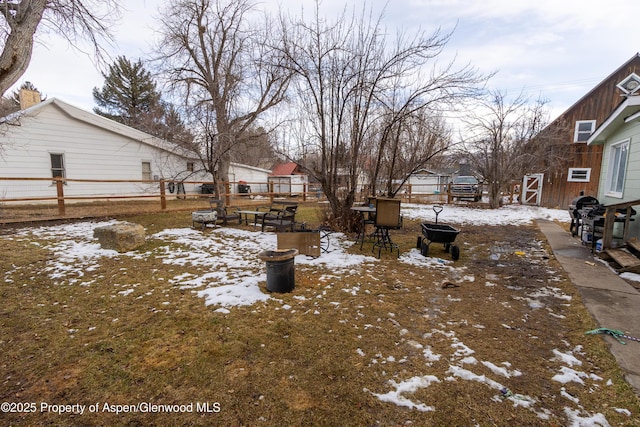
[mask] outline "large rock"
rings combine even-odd
[[[111,225],[94,228],[94,237],[98,239],[102,248],[115,250],[119,252],[125,252],[136,249],[145,243],[145,231],[142,225],[131,223],[120,223]]]

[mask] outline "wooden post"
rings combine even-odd
[[[64,182],[62,178],[63,177],[56,177],[57,203],[59,216],[64,216],[65,214],[65,206],[63,186]]]
[[[307,194],[307,184],[303,184],[303,202],[306,202]]]
[[[627,244],[629,231],[629,227],[631,214],[632,207],[631,205],[626,208],[625,220],[624,225],[623,236],[623,240],[622,244],[625,245]]]
[[[602,250],[608,249],[612,247],[613,235],[613,228],[615,221],[616,207],[607,207],[605,213],[605,217],[603,229],[603,234],[602,238],[603,242],[602,246]]]
[[[408,184],[408,203],[411,203],[412,199],[412,184]]]
[[[446,189],[447,187],[447,204],[450,204],[451,202],[451,195],[450,191],[451,187],[451,183],[448,183]]]
[[[161,210],[166,210],[167,206],[166,199],[165,182],[164,179],[161,179],[159,183],[160,183],[160,192],[161,206]]]
[[[269,181],[269,188],[270,202],[273,203],[274,197],[274,184],[272,180],[270,183]]]
[[[231,202],[231,189],[230,182],[224,182],[225,194],[225,204],[226,206],[230,206]]]

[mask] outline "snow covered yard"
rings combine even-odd
[[[183,403],[204,399],[220,402],[222,424],[275,425],[341,421],[351,425],[430,425],[527,425],[537,424],[588,426],[632,425],[638,414],[637,398],[622,387],[619,373],[601,341],[582,336],[589,324],[573,288],[545,248],[531,221],[539,218],[569,222],[569,212],[511,205],[496,211],[446,205],[438,220],[461,228],[462,260],[455,262],[436,250],[426,259],[414,248],[404,251],[398,260],[390,257],[374,258],[369,250],[358,251],[347,235],[331,234],[329,252],[316,259],[303,256],[296,257],[296,289],[290,294],[267,294],[265,268],[257,254],[276,247],[276,234],[236,228],[219,228],[205,233],[186,227],[168,228],[148,236],[145,248],[123,254],[102,249],[92,236],[94,228],[109,222],[88,222],[23,229],[0,238],[0,243],[35,248],[46,254],[36,273],[30,264],[13,264],[3,272],[4,294],[16,288],[30,296],[3,311],[7,317],[19,306],[37,312],[28,330],[60,322],[66,329],[67,346],[79,346],[76,363],[82,364],[88,348],[104,347],[117,354],[118,333],[135,336],[139,346],[165,347],[166,353],[154,348],[154,363],[197,375],[206,372],[210,383],[199,377],[190,384],[164,371],[153,382],[128,371],[140,365],[135,345],[128,349],[132,357],[112,370],[136,377],[131,395],[120,391],[122,405],[138,400]],[[43,387],[26,387],[21,371],[3,364],[3,399],[9,400],[16,390],[34,400]],[[66,313],[82,297],[108,302],[105,309],[87,318]],[[432,206],[404,205],[402,213],[407,221],[434,221]],[[65,301],[46,300],[32,291],[37,273],[42,287],[69,290]],[[178,333],[167,338],[146,323],[181,323]],[[70,376],[77,386],[67,396],[82,396],[83,375],[92,375],[90,370]],[[128,323],[128,316],[142,308],[145,313],[140,324]],[[93,391],[92,398],[107,401],[117,392]],[[145,383],[172,385],[160,393],[150,390]],[[130,419],[149,421],[150,414],[132,413]],[[16,339],[2,339],[0,349],[16,344]],[[60,405],[69,400],[50,391]],[[3,336],[15,333],[4,325]],[[29,356],[14,349],[16,358]],[[186,326],[209,329],[191,331]],[[194,423],[207,423],[196,416]]]

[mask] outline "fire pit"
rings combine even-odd
[[[260,253],[259,257],[266,262],[267,280],[267,290],[271,292],[276,292],[283,293],[292,291],[295,286],[295,274],[294,261],[295,257],[300,252],[296,249],[280,249],[278,250],[271,250]]]

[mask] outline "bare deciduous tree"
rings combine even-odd
[[[437,59],[450,37],[437,31],[431,34],[421,32],[411,39],[400,35],[393,46],[386,41],[386,32],[381,23],[382,15],[373,20],[365,3],[360,14],[348,16],[345,10],[333,23],[320,17],[319,2],[315,2],[315,15],[310,21],[281,19],[285,39],[282,48],[296,76],[297,102],[294,109],[300,113],[300,120],[309,123],[301,140],[305,142],[304,155],[316,161],[305,166],[321,184],[337,222],[345,228],[352,228],[354,216],[351,209],[365,164],[377,164],[373,173],[374,182],[382,172],[382,156],[399,154],[403,127],[417,111],[429,107],[433,111],[470,94],[483,79],[469,66],[457,69],[451,64],[442,68],[438,68]]]
[[[554,134],[540,134],[549,119],[546,109],[547,101],[542,99],[532,102],[522,94],[509,101],[506,93],[494,90],[481,102],[479,106],[471,111],[466,122],[469,132],[462,145],[463,154],[488,185],[490,208],[498,208],[501,203],[501,194],[511,182],[521,180],[525,174],[542,162],[543,158],[552,163],[549,157],[558,141]]]
[[[118,18],[119,2],[112,0],[61,0],[57,1],[45,0],[15,0],[0,2],[0,26],[2,30],[0,62],[0,97],[25,73],[31,59],[35,39],[35,35],[38,30],[50,30],[66,38],[72,45],[81,39],[88,40],[92,45],[97,56],[102,57],[101,41],[112,39],[109,30],[114,20]]]
[[[395,197],[412,174],[429,165],[433,166],[444,153],[452,146],[452,142],[449,127],[444,119],[436,114],[425,109],[421,109],[388,125],[380,132],[381,140],[389,140],[384,144],[380,144],[381,151],[376,155],[377,161],[371,178],[373,193],[377,193],[375,183],[379,182],[384,186],[383,193],[390,197]]]
[[[221,193],[220,184],[228,180],[230,153],[237,144],[255,136],[253,131],[258,125],[261,115],[281,102],[285,97],[290,75],[276,51],[270,48],[273,26],[263,21],[258,25],[254,4],[248,0],[181,0],[170,4],[165,11],[161,20],[161,38],[158,50],[161,67],[175,90],[180,93],[188,107],[191,119],[197,128],[194,148],[201,154],[204,168],[213,175],[217,197]]]

